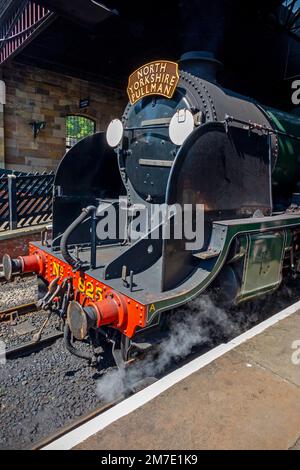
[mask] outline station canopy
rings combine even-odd
[[[300,0],[252,0],[247,2],[216,0],[153,0],[147,3],[135,0],[0,0],[0,65],[15,57],[19,62],[44,68],[90,80],[94,80],[124,89],[130,73],[145,62],[165,58],[177,61],[182,53],[189,50],[189,38],[196,38],[195,42],[197,48],[211,52],[225,64],[223,82],[225,86],[271,104],[278,82],[300,74]]]
[[[51,10],[56,12],[58,14],[67,18],[72,18],[76,21],[90,26],[95,26],[110,17],[111,15],[118,14],[117,10],[108,6],[103,2],[96,0],[46,0],[41,2]]]

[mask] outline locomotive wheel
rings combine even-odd
[[[236,300],[240,289],[240,285],[235,271],[232,266],[226,265],[221,271],[213,285],[213,291],[217,301],[223,308],[227,308],[236,305]]]

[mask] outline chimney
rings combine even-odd
[[[195,0],[183,1],[179,1],[179,10],[181,27],[182,49],[183,54],[180,60],[180,64],[182,69],[211,82],[217,82],[217,71],[222,67],[222,63],[217,59],[222,53],[222,49],[226,31],[230,28],[233,11],[233,0]]]
[[[216,59],[212,52],[204,51],[192,51],[186,53],[181,56],[180,61],[180,66],[181,70],[186,71],[198,77],[213,83],[217,83],[217,73],[222,67],[222,63]]]

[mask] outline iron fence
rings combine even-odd
[[[54,173],[32,174],[15,174],[0,176],[0,231],[11,230],[38,225],[51,222],[52,218],[52,205],[53,193]]]

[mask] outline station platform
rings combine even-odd
[[[42,224],[34,226],[29,226],[12,230],[0,231],[0,260],[2,264],[2,258],[4,254],[8,254],[14,258],[19,256],[23,256],[28,254],[28,246],[29,242],[36,241],[41,239],[41,233],[47,230],[49,239],[52,231],[52,225],[48,223],[49,224]],[[4,276],[0,265],[0,277]]]
[[[119,419],[108,418],[106,422],[98,423],[102,429],[82,442],[70,446],[70,448],[92,450],[147,450],[264,449],[300,449],[300,302],[287,309],[241,336],[229,344],[218,347],[218,352],[208,353],[207,358],[197,370],[195,365],[191,365],[191,375],[187,373],[188,364],[184,366],[185,379],[171,378],[172,386],[167,387],[164,381],[163,391],[152,398],[143,401],[134,408],[134,397],[139,402],[138,394],[129,398],[128,407],[129,413],[124,412],[124,407]],[[81,430],[81,440],[87,435],[87,428]],[[64,442],[57,443],[56,448],[64,447]],[[70,442],[76,443],[76,439]]]

